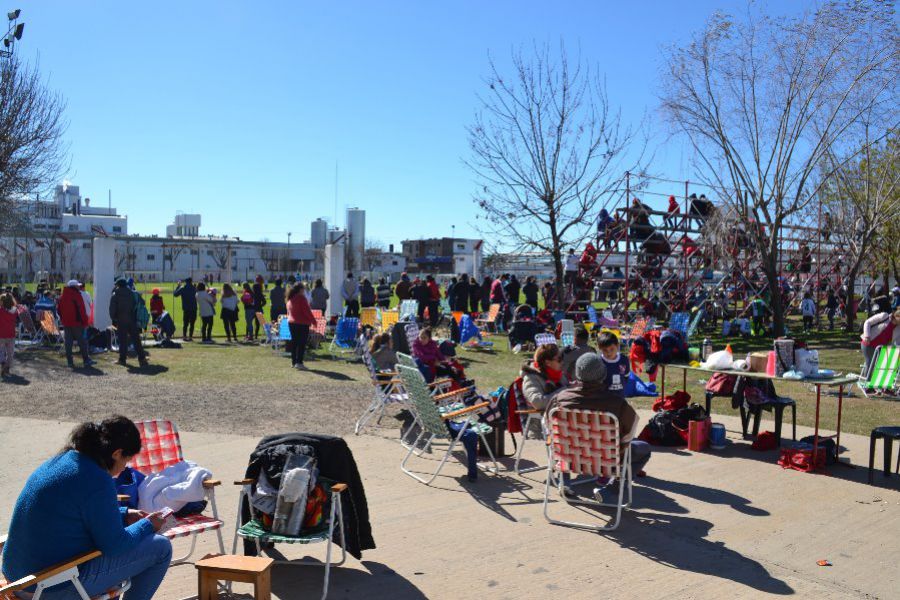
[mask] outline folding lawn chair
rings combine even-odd
[[[494,341],[485,341],[482,337],[482,330],[477,327],[469,315],[462,314],[459,321],[460,347],[467,350],[472,349],[493,349]]]
[[[80,554],[62,562],[47,567],[16,581],[8,582],[0,573],[0,600],[16,600],[27,597],[33,600],[40,600],[47,589],[70,582],[81,600],[109,600],[122,597],[123,593],[132,587],[130,581],[126,580],[103,593],[92,597],[88,595],[80,581],[78,566],[101,556],[101,551],[94,550]],[[2,552],[8,537],[3,534],[0,538],[0,552]],[[34,592],[30,593],[25,590],[36,585]],[[15,592],[20,592],[27,595],[19,596]]]
[[[557,339],[553,334],[547,333],[540,333],[534,336],[535,344],[538,347],[542,346],[542,345],[557,344]]]
[[[415,406],[421,428],[421,432],[411,445],[401,464],[401,470],[421,483],[429,485],[434,481],[449,458],[456,444],[460,442],[464,434],[470,429],[476,432],[487,450],[494,467],[489,470],[496,474],[499,469],[495,458],[484,435],[492,431],[492,427],[477,420],[478,413],[489,406],[488,401],[466,407],[458,402],[441,407],[435,404],[435,398],[431,396],[424,379],[418,370],[401,364],[398,368],[403,385],[409,395],[411,403]],[[417,448],[430,446],[435,439],[446,439],[450,442],[436,470],[426,479],[407,469],[406,465]]]
[[[278,320],[278,330],[276,338],[279,343],[283,343],[292,339],[291,336],[288,318],[283,317]]]
[[[900,373],[900,346],[881,346],[876,349],[876,353],[871,363],[867,380],[861,376],[857,384],[864,395],[876,394],[900,396],[900,386],[898,386],[898,373]]]
[[[17,305],[17,309],[19,321],[15,345],[20,346],[31,346],[41,344],[46,338],[43,329],[38,329],[35,324],[26,305]]]
[[[58,325],[56,316],[50,311],[39,311],[38,314],[39,321],[45,335],[45,339],[50,343],[52,347],[58,350],[62,348],[64,341],[63,335]]]
[[[410,322],[405,324],[405,332],[410,350],[411,350],[414,344],[418,337],[420,331],[418,325],[414,320]]]
[[[414,300],[403,300],[400,305],[399,310],[399,320],[403,321],[408,320],[415,320],[417,315],[418,307],[418,302]]]
[[[475,324],[486,333],[490,331],[490,327],[496,329],[496,324],[501,306],[498,304],[491,304],[487,313],[482,313],[479,317],[475,319]]]
[[[378,311],[376,307],[365,307],[360,310],[359,323],[361,327],[369,326],[376,330],[379,326]]]
[[[331,343],[330,351],[333,358],[337,358],[346,353],[355,351],[357,344],[357,338],[359,327],[359,318],[341,317],[338,320],[334,336]]]
[[[598,315],[594,306],[589,304],[586,309],[588,316],[588,321],[598,325],[599,323]]]
[[[263,312],[256,312],[255,315],[257,321],[264,332],[266,337],[264,342],[260,344],[270,345],[275,349],[277,337],[274,334],[274,325],[268,322]]]
[[[689,341],[691,337],[695,335],[699,327],[699,326],[705,315],[705,309],[700,308],[697,312],[694,317],[691,321],[686,333],[685,341]]]
[[[323,510],[323,514],[328,514],[328,519],[323,519],[318,527],[302,531],[297,535],[275,534],[265,528],[262,517],[258,516],[250,499],[256,479],[244,479],[233,482],[241,488],[238,505],[238,515],[232,549],[232,555],[237,553],[238,538],[251,541],[255,544],[257,555],[262,556],[264,551],[273,548],[275,544],[299,544],[303,545],[326,542],[326,557],[324,562],[309,560],[291,560],[275,559],[275,564],[297,566],[324,566],[325,571],[322,598],[327,598],[331,566],[341,566],[346,560],[345,533],[341,503],[342,493],[347,490],[347,484],[334,482],[321,477],[317,480],[328,490],[328,501]],[[341,559],[337,562],[332,561],[332,552],[336,523],[341,551]],[[245,498],[250,511],[250,520],[246,523],[240,524],[240,517]]]
[[[633,323],[629,333],[623,337],[621,341],[629,343],[634,340],[643,336],[649,327],[653,325],[655,319],[646,317],[637,317]]]
[[[687,334],[690,318],[690,314],[686,312],[678,312],[672,314],[670,318],[668,328],[675,331],[682,333],[687,340]]]
[[[175,425],[169,420],[148,420],[135,423],[141,435],[141,452],[132,459],[130,467],[147,475],[157,473],[184,460],[179,434]],[[171,561],[172,565],[182,564],[190,558],[194,551],[198,534],[215,530],[218,539],[219,551],[225,553],[221,529],[224,523],[218,516],[214,490],[222,482],[214,479],[206,479],[203,483],[206,500],[209,504],[212,516],[198,514],[175,518],[176,525],[160,533],[170,539],[181,537],[191,537],[191,547],[187,554]]]
[[[525,468],[520,468],[520,462],[525,444],[531,432],[531,422],[537,420],[541,423],[544,411],[540,409],[530,408],[522,410],[517,410],[519,416],[525,415],[526,419],[522,425],[522,437],[516,453],[513,469],[516,474],[520,475],[546,468],[541,465]],[[540,439],[546,439],[543,430],[543,423],[541,429]]]
[[[376,425],[380,423],[388,405],[393,404],[408,405],[408,396],[403,388],[397,372],[378,372],[370,354],[367,349],[362,355],[363,361],[369,372],[374,390],[374,398],[356,422],[354,433],[358,436],[367,424],[377,415]],[[401,442],[406,441],[404,436]]]
[[[400,313],[396,310],[381,310],[381,323],[383,331],[387,331],[394,325],[399,321]]]
[[[632,493],[631,448],[627,445],[623,457],[620,447],[618,419],[612,414],[595,411],[554,407],[547,415],[549,440],[547,448],[548,456],[548,469],[544,495],[544,516],[550,523],[597,531],[610,531],[618,526],[623,508],[631,507]],[[557,485],[560,496],[567,505],[610,506],[617,508],[615,518],[605,526],[558,520],[551,518],[548,511],[550,489],[553,482]],[[597,476],[619,479],[618,501],[613,504],[590,499],[577,500],[568,498],[564,493],[564,482],[561,474]],[[628,502],[623,502],[626,487],[628,492]]]
[[[431,390],[431,394],[443,394],[449,391],[452,381],[450,378],[444,378],[440,379],[435,379],[433,382],[426,384]],[[412,356],[403,353],[397,352],[398,366],[401,365],[418,370],[418,366],[415,360]]]

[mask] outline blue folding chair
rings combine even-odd
[[[680,332],[687,339],[687,333],[690,321],[690,314],[686,312],[678,312],[671,315],[668,328],[672,330]]]
[[[333,358],[337,358],[347,353],[354,353],[357,345],[357,337],[359,329],[359,318],[341,317],[338,321],[335,329],[335,333],[330,346],[330,352]]]

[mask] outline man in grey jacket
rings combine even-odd
[[[133,343],[141,367],[146,367],[148,363],[145,351],[142,346],[135,313],[136,309],[135,292],[130,289],[127,282],[124,278],[119,278],[116,282],[109,305],[109,313],[113,324],[116,328],[119,346],[119,357],[118,364],[126,366],[128,344]]]

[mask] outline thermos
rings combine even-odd
[[[712,343],[709,338],[705,338],[702,345],[701,352],[701,358],[704,363],[712,353]]]

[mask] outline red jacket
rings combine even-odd
[[[12,339],[16,338],[16,325],[18,316],[18,312],[15,307],[13,309],[7,310],[3,308],[0,308],[0,339]]]
[[[288,322],[311,326],[315,324],[316,320],[312,313],[307,299],[304,293],[298,293],[292,299],[287,302]]]
[[[437,285],[435,281],[427,281],[427,287],[429,291],[431,301],[439,301],[441,297],[440,290],[439,286]]]
[[[79,289],[72,287],[66,287],[63,290],[58,302],[57,308],[61,324],[64,328],[75,327],[86,327],[89,323],[89,319],[85,307],[84,302]]]
[[[150,300],[150,313],[157,316],[163,314],[161,313],[165,311],[164,302],[161,296],[152,296]]]
[[[505,293],[501,279],[497,279],[492,282],[491,286],[490,297],[490,302],[493,304],[503,304],[506,300]]]

